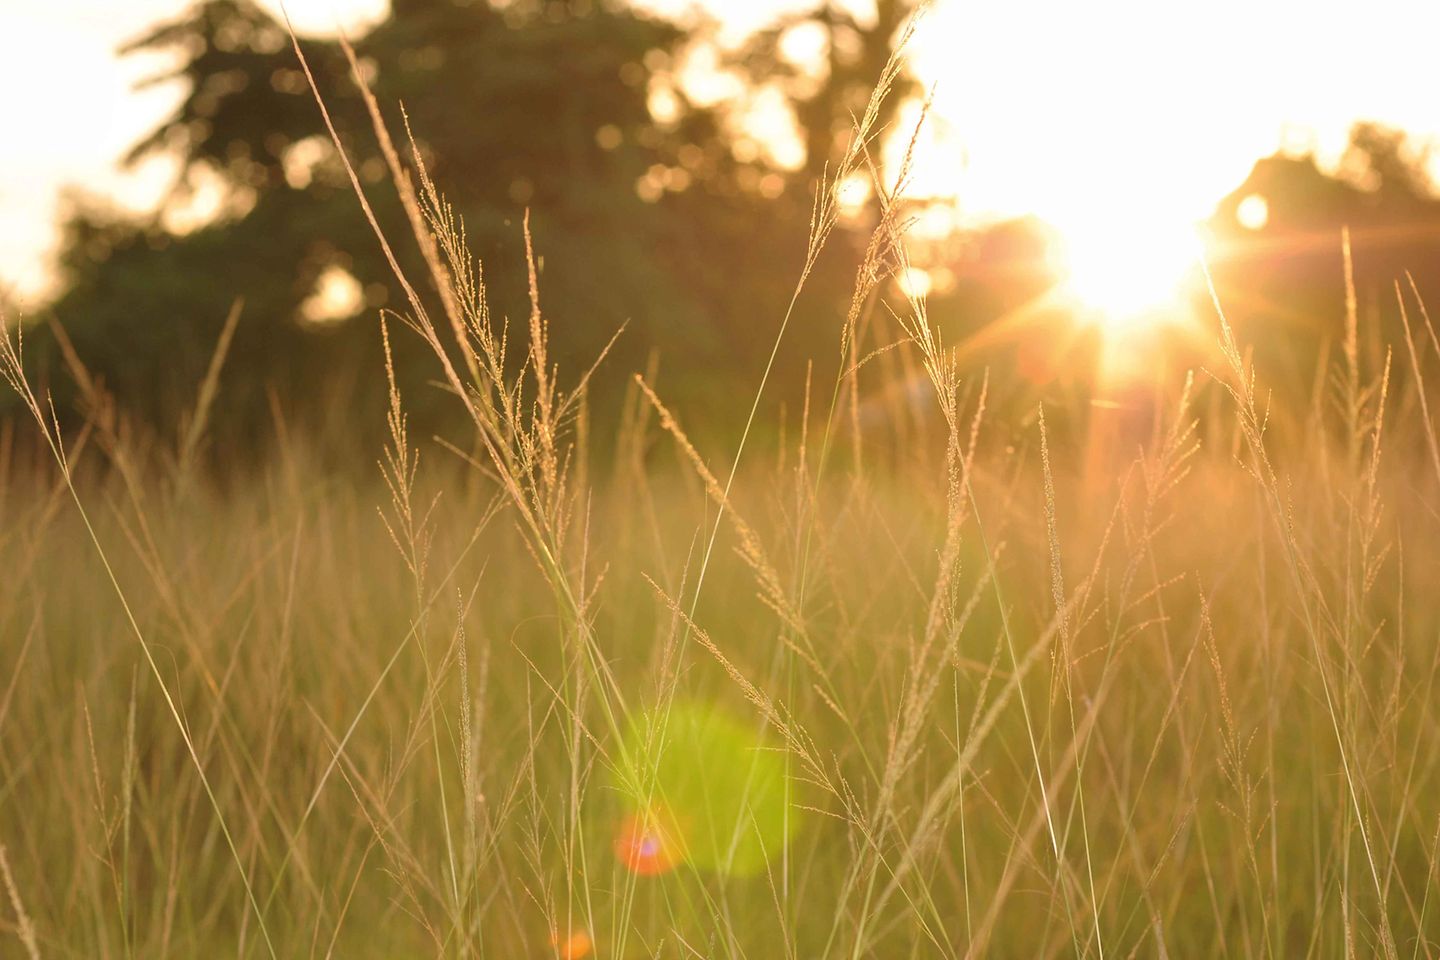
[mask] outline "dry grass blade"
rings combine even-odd
[[[33,924],[25,910],[18,887],[12,872],[4,845],[0,843],[0,877],[3,881],[16,917],[16,935],[25,949],[28,960],[41,960],[36,932]]]
[[[1437,441],[1436,427],[1430,412],[1422,366],[1412,333],[1410,321],[1403,294],[1397,279],[1395,283],[1395,292],[1403,325],[1407,350],[1416,384],[1416,393],[1420,407],[1424,434],[1437,481],[1440,481],[1440,441]],[[1418,302],[1420,297],[1412,278],[1410,282]],[[1428,314],[1425,319],[1429,328]]]
[[[273,958],[277,955],[265,923],[264,914],[255,896],[247,868],[229,828],[188,726],[156,660],[154,651],[141,628],[75,485],[61,437],[58,421],[53,408],[48,402],[43,406],[28,383],[22,357],[24,327],[18,328],[13,340],[0,321],[0,373],[27,409],[57,465],[91,542],[124,613],[127,624],[139,643],[151,672],[158,684],[170,714],[182,738],[236,866],[268,952]]]
[[[218,389],[220,376],[243,308],[243,300],[237,299],[229,311],[214,349],[193,410],[181,444],[178,459],[178,472],[183,476],[188,475],[204,434]]]

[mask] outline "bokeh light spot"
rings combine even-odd
[[[627,816],[622,822],[616,836],[614,847],[616,857],[626,869],[640,876],[655,876],[668,872],[683,860],[683,850],[676,831],[662,827],[660,816],[652,811],[642,814]]]
[[[353,317],[363,309],[365,302],[364,289],[354,275],[342,267],[332,264],[324,269],[318,277],[312,294],[301,303],[300,314],[303,323],[315,326],[331,325]]]
[[[1236,209],[1236,221],[1247,230],[1257,231],[1265,227],[1269,219],[1269,210],[1268,203],[1264,197],[1258,194],[1250,194],[1241,200]]]
[[[567,934],[556,933],[551,936],[551,944],[555,949],[560,960],[581,960],[589,955],[593,948],[593,940],[586,931],[581,930]]]

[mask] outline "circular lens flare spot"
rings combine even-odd
[[[555,949],[560,960],[581,960],[591,953],[593,946],[593,942],[587,931],[581,930],[567,934],[556,932],[551,936],[551,944]]]
[[[641,876],[655,876],[668,872],[681,862],[680,845],[673,830],[663,829],[654,815],[644,816],[628,815],[621,823],[615,839],[614,849],[617,859],[630,871]]]
[[[1247,230],[1256,231],[1263,229],[1269,221],[1269,206],[1265,197],[1259,194],[1250,194],[1241,200],[1236,209],[1236,221]]]

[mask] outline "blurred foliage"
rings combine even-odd
[[[1338,360],[1344,328],[1347,298],[1342,230],[1349,230],[1360,348],[1375,367],[1383,364],[1386,346],[1397,349],[1396,361],[1404,364],[1404,332],[1397,295],[1397,283],[1417,337],[1423,337],[1424,321],[1406,275],[1412,276],[1424,304],[1440,303],[1440,202],[1428,173],[1429,153],[1402,133],[1370,122],[1353,127],[1350,142],[1335,174],[1323,172],[1312,155],[1278,154],[1258,161],[1244,182],[1220,202],[1210,223],[1216,253],[1212,267],[1217,291],[1229,316],[1255,344],[1257,361],[1283,386],[1303,396],[1311,390],[1320,353],[1328,348]]]
[[[528,209],[539,263],[542,306],[552,322],[552,359],[576,377],[622,326],[629,323],[609,362],[629,373],[658,352],[669,395],[692,410],[724,409],[730,383],[756,379],[803,261],[813,193],[803,172],[791,176],[756,158],[738,159],[722,111],[691,104],[670,75],[687,38],[680,28],[615,5],[587,2],[397,0],[390,17],[352,43],[394,135],[404,145],[407,125],[431,174],[463,219],[471,251],[483,261],[494,315],[511,318],[512,356],[523,358],[528,299],[522,221]],[[384,423],[377,308],[403,308],[396,285],[351,189],[283,25],[248,0],[207,0],[179,19],[158,26],[127,49],[173,52],[179,65],[155,81],[181,80],[187,92],[176,111],[129,153],[129,164],[157,155],[178,160],[175,186],[156,215],[138,220],[80,200],[64,226],[63,292],[52,308],[91,373],[132,413],[167,430],[193,395],[232,301],[243,298],[245,311],[226,366],[226,401],[214,416],[226,443],[265,435],[277,409],[334,445],[356,439],[364,452],[375,448],[365,437]],[[414,278],[424,275],[340,43],[308,37],[301,42],[341,138],[379,218]],[[839,235],[794,320],[796,340],[834,342],[856,255],[847,236]],[[400,337],[396,357],[408,406],[425,431],[444,430],[446,403],[436,390],[417,390],[433,372],[416,345]],[[67,378],[53,343],[33,343],[30,352],[64,406]],[[780,383],[802,383],[809,349],[782,354]],[[318,320],[317,282],[338,277],[328,315]],[[668,92],[668,109],[652,111],[650,99],[658,86]]]
[[[871,18],[858,18],[854,11],[830,0],[780,16],[770,27],[756,33],[734,56],[755,84],[777,88],[791,105],[804,145],[804,169],[815,179],[822,175],[829,160],[846,145],[855,117],[864,114],[876,81],[893,52],[899,34],[917,11],[917,0],[876,0]],[[880,106],[878,126],[885,130],[893,125],[905,96],[913,92],[914,83],[907,81],[897,91],[901,96],[887,98]],[[787,43],[800,47],[808,56],[787,55]]]
[[[365,77],[402,146],[408,137],[463,220],[470,249],[483,263],[493,314],[510,320],[511,358],[523,359],[528,299],[522,220],[529,211],[554,362],[577,378],[624,325],[592,401],[599,430],[610,424],[628,373],[658,364],[661,389],[693,428],[733,430],[766,361],[803,260],[815,184],[840,149],[915,6],[912,0],[879,0],[868,18],[829,1],[782,16],[717,61],[746,93],[710,105],[690,101],[680,75],[705,33],[594,0],[395,0],[391,15],[353,42]],[[93,376],[125,411],[169,437],[181,429],[232,303],[245,303],[210,429],[215,442],[242,455],[263,452],[278,416],[315,443],[321,455],[370,461],[384,422],[378,311],[406,308],[328,135],[284,25],[249,0],[205,0],[179,19],[157,26],[127,49],[170,53],[176,65],[154,82],[180,82],[185,93],[175,112],[130,151],[127,164],[163,157],[176,166],[174,187],[154,214],[138,218],[77,197],[64,226],[61,293],[51,310],[89,371],[77,379],[45,324],[30,339],[29,356],[63,412],[75,408],[75,380]],[[1327,173],[1312,156],[1281,154],[1261,160],[1207,224],[1216,290],[1275,385],[1303,398],[1314,393],[1316,370],[1343,337],[1346,296],[1340,230],[1350,227],[1362,346],[1371,363],[1403,338],[1393,284],[1409,270],[1430,302],[1440,244],[1440,205],[1426,171],[1428,155],[1395,130],[1361,123],[1338,169]],[[1009,381],[1016,411],[1032,411],[1041,394],[1087,406],[1104,344],[1053,295],[1062,274],[1057,236],[1030,217],[932,237],[922,259],[932,278],[929,312],[969,369]],[[812,359],[818,383],[827,383],[871,209],[846,216],[799,302],[777,361],[769,402],[798,408]],[[306,38],[301,42],[355,171],[411,277],[425,276],[346,59],[337,40]],[[903,419],[918,372],[891,346],[901,335],[890,309],[867,303],[859,334],[878,367],[856,421]],[[421,433],[447,434],[455,407],[436,389],[426,350],[406,335],[395,337],[397,374]],[[750,141],[740,101],[777,93],[792,113],[801,160],[789,169]],[[904,79],[881,106],[879,127],[891,132],[914,83]],[[1193,303],[1198,318],[1214,317],[1206,294]]]

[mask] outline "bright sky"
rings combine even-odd
[[[938,84],[934,124],[921,152],[917,183],[923,190],[959,195],[964,212],[975,216],[1037,213],[1075,235],[1108,223],[1098,234],[1114,236],[1117,221],[1142,231],[1185,229],[1244,177],[1253,161],[1283,144],[1315,144],[1323,158],[1336,156],[1353,119],[1376,119],[1440,140],[1440,108],[1433,65],[1440,6],[1432,0],[1209,0],[1203,4],[1179,0],[938,0],[912,53],[917,72]],[[143,208],[167,183],[163,167],[122,175],[113,161],[176,102],[173,86],[135,94],[132,84],[162,64],[114,57],[115,47],[156,21],[184,10],[186,0],[3,0],[0,31],[0,126],[12,139],[0,152],[0,280],[33,298],[46,288],[60,190],[70,184]],[[353,28],[383,13],[387,0],[290,0],[291,12],[301,30],[321,30],[337,21]],[[739,31],[802,3],[789,0],[702,0]],[[683,13],[691,0],[647,0],[653,8]]]

